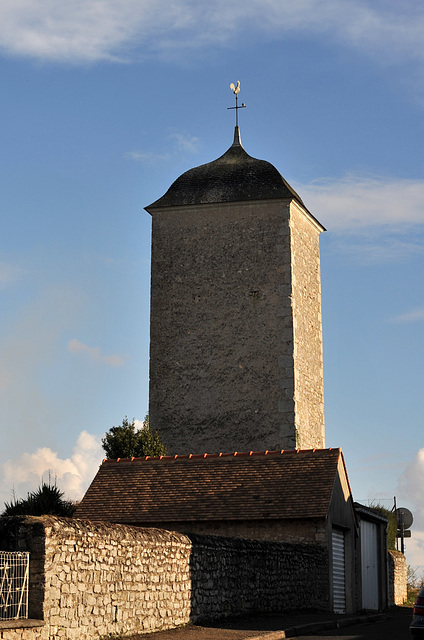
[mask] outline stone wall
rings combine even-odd
[[[324,414],[323,352],[322,343],[321,289],[319,245],[319,237],[322,227],[293,200],[290,209],[292,291],[293,324],[294,386],[296,447],[303,449],[316,448],[325,448]]]
[[[35,599],[30,598],[30,618],[42,618],[46,624],[41,629],[24,631],[39,639],[61,638],[83,640],[113,634],[164,629],[189,622],[191,597],[190,563],[191,543],[187,537],[180,534],[153,529],[141,529],[125,526],[44,516],[40,518],[31,517],[6,519],[6,529],[0,519],[0,546],[30,551],[30,593],[35,595]],[[40,565],[44,566],[42,580],[40,574]],[[36,574],[32,573],[35,564]],[[41,611],[38,605],[41,599]]]
[[[299,609],[326,610],[330,608],[327,552],[324,548],[308,546],[212,537],[189,534],[193,544],[191,561],[192,573],[192,616],[193,620],[212,619],[254,611],[267,612]]]
[[[225,539],[209,536],[185,535],[174,532],[44,516],[0,519],[0,547],[4,550],[30,550],[30,618],[40,618],[45,622],[42,627],[9,630],[10,623],[0,623],[0,636],[5,640],[46,640],[62,638],[66,640],[89,640],[110,634],[126,634],[170,628],[195,620],[215,618],[257,610],[270,611],[294,608],[329,609],[327,552],[321,547]]]
[[[389,596],[389,606],[396,605],[403,605],[407,598],[407,564],[405,556],[401,552],[393,550],[388,550],[388,568]]]

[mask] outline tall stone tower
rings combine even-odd
[[[324,447],[324,417],[319,235],[325,228],[309,213],[298,195],[270,163],[250,157],[241,144],[239,130],[236,126],[233,144],[224,155],[212,162],[187,171],[174,182],[164,196],[146,208],[152,217],[150,373],[150,424],[159,429],[170,454],[264,450]]]

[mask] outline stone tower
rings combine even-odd
[[[324,447],[324,417],[319,235],[325,228],[309,213],[298,195],[270,163],[250,157],[241,144],[239,130],[236,126],[233,144],[224,155],[212,162],[187,171],[174,182],[164,196],[146,208],[152,217],[150,372],[150,425],[159,429],[170,454],[231,452]]]

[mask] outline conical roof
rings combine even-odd
[[[223,155],[214,161],[189,170],[176,179],[164,195],[145,209],[149,211],[167,207],[260,200],[286,198],[295,199],[304,206],[301,199],[273,165],[266,161],[253,158],[247,154],[241,143],[239,130],[236,126],[233,144]]]

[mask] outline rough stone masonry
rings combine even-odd
[[[0,548],[11,551],[30,551],[30,618],[39,618],[37,627],[25,628],[27,621],[0,622],[0,637],[4,640],[90,640],[112,634],[121,635],[166,629],[187,623],[191,620],[204,620],[255,611],[278,611],[295,608],[328,609],[328,553],[319,546],[252,541],[183,534],[154,529],[147,529],[107,523],[47,516],[29,517],[2,518],[0,522]],[[312,582],[315,586],[306,600],[304,596]]]

